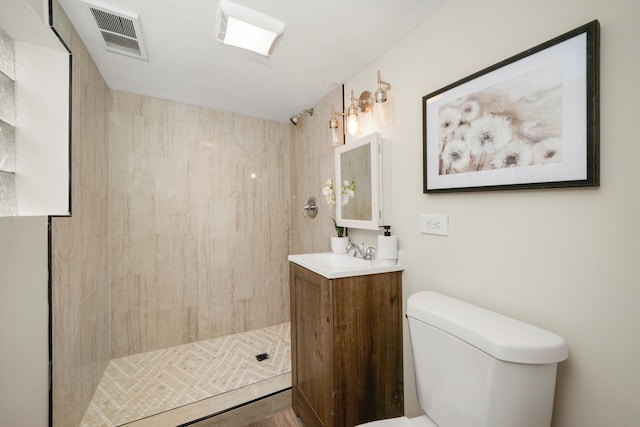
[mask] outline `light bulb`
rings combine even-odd
[[[338,146],[340,141],[339,140],[338,129],[336,128],[331,128],[331,146],[335,147]]]
[[[332,115],[329,124],[331,140],[331,146],[333,147],[337,147],[340,143],[339,126],[339,122],[337,118],[336,119],[336,114],[333,110],[333,106],[332,109]]]
[[[347,125],[349,134],[353,135],[357,135],[359,130],[359,126],[358,119],[357,115],[349,115]]]
[[[357,135],[359,131],[358,112],[358,107],[352,102],[350,106],[347,111],[347,129],[350,135]],[[352,96],[352,101],[353,101],[353,94]]]

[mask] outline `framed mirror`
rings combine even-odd
[[[379,133],[373,133],[336,149],[335,160],[336,177],[335,181],[336,201],[336,221],[339,226],[354,228],[375,230],[384,225],[390,225],[390,216],[391,210],[388,206],[388,193],[386,199],[384,189],[390,186],[390,145],[388,140],[383,139]]]

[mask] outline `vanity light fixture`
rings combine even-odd
[[[359,134],[359,112],[367,113],[372,111],[374,124],[385,125],[392,121],[392,116],[391,103],[388,97],[388,93],[391,89],[391,85],[381,79],[379,70],[377,73],[377,88],[374,92],[364,91],[357,99],[354,94],[354,90],[351,90],[351,102],[345,113],[332,111],[332,116],[328,126],[331,129],[332,145],[336,147],[338,138],[337,131],[339,123],[336,116],[341,115],[346,116],[346,122],[347,130],[351,136]]]
[[[391,90],[391,85],[387,82],[381,80],[380,71],[377,71],[377,83],[378,87],[372,96],[374,101],[372,111],[374,123],[385,125],[389,124],[393,119],[393,113],[391,100],[388,99],[387,92]]]
[[[329,122],[329,126],[331,133],[331,145],[335,147],[335,146],[339,145],[339,133],[338,135],[339,122],[336,116],[346,116],[346,123],[347,131],[352,135],[357,135],[359,131],[358,114],[359,110],[368,111],[354,96],[354,92],[352,89],[351,94],[351,103],[346,112],[337,112],[332,109],[332,116]]]
[[[339,125],[339,121],[337,116],[343,116],[343,113],[338,112],[334,111],[332,106],[332,114],[331,118],[329,122],[330,136],[330,144],[332,147],[336,147],[340,144]]]
[[[347,129],[350,135],[357,135],[359,131],[358,112],[361,108],[364,113],[368,110],[366,108],[367,104],[365,103],[358,102],[357,106],[355,101],[359,101],[354,97],[354,92],[355,91],[351,90],[351,103],[347,110],[346,116],[347,118]]]
[[[272,52],[281,38],[285,28],[285,23],[249,8],[225,0],[221,0],[216,18],[215,29],[217,40],[224,44],[241,48],[257,53],[264,56],[269,56]]]
[[[382,81],[380,75],[380,71],[377,71],[377,81],[378,87],[374,93],[374,99],[375,103],[383,103],[387,101],[387,91],[391,90],[391,86],[388,82]]]

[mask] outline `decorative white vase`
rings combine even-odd
[[[349,242],[349,238],[347,237],[336,237],[332,236],[331,239],[331,248],[333,253],[346,253],[347,251],[347,247]]]

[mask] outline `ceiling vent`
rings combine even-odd
[[[90,12],[96,22],[107,51],[121,54],[143,60],[148,60],[147,52],[142,39],[142,34],[137,14],[109,7],[96,2],[86,2]]]

